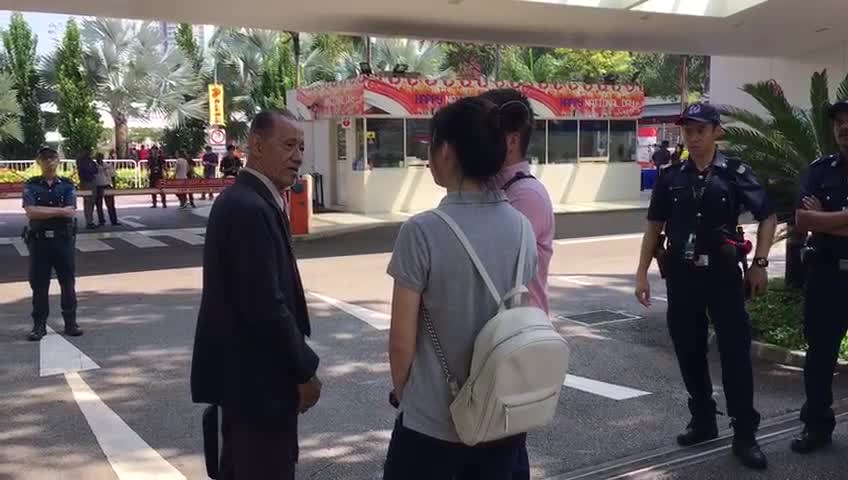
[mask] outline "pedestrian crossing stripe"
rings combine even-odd
[[[102,240],[119,240],[128,244],[133,247],[142,249],[167,247],[169,245],[153,237],[167,237],[194,246],[203,245],[205,241],[205,227],[190,228],[109,232],[81,233],[77,235],[76,244],[76,249],[83,253],[115,250],[114,246]],[[18,237],[2,237],[0,241],[0,246],[12,246],[19,256],[29,256],[29,251],[24,241]]]

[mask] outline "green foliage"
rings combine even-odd
[[[443,49],[441,43],[435,41],[400,38],[378,38],[372,40],[372,67],[375,72],[391,72],[399,64],[408,65],[408,71],[419,73],[424,76],[436,77],[443,73],[442,68]]]
[[[603,83],[606,79],[620,83],[630,83],[635,71],[632,55],[628,52],[605,50],[579,50],[562,48],[554,50],[554,56],[559,58],[557,76],[560,81],[579,81],[589,83]]]
[[[80,39],[80,33],[75,21],[71,18],[68,22],[63,41],[56,54],[56,62],[58,89],[56,101],[60,116],[59,131],[65,139],[63,146],[66,157],[74,158],[86,151],[90,152],[96,149],[102,130],[99,114],[94,104],[94,93],[82,67],[82,49]]]
[[[36,51],[37,39],[20,13],[16,12],[12,15],[8,30],[2,32],[2,38],[5,51],[5,64],[6,70],[12,77],[17,100],[21,111],[20,121],[23,134],[22,141],[5,142],[4,155],[22,159],[29,159],[34,158],[38,150],[44,143],[45,137],[39,101],[37,96],[39,79],[35,66],[37,57]]]
[[[803,335],[803,295],[801,290],[785,286],[784,279],[774,279],[769,282],[769,288],[766,294],[750,301],[748,305],[748,309],[752,323],[754,338],[773,344],[796,350],[806,350],[806,341]]]
[[[113,187],[117,189],[131,189],[136,188],[135,183],[136,179],[135,174],[135,170],[126,168],[120,168],[116,170],[116,175],[114,181]]]
[[[796,199],[800,178],[804,174],[809,163],[819,156],[831,154],[837,151],[827,110],[830,105],[826,70],[812,75],[810,92],[812,108],[808,111],[792,106],[788,101],[779,85],[773,82],[761,82],[745,85],[741,88],[759,103],[769,115],[764,117],[742,109],[724,106],[720,107],[723,115],[739,125],[726,127],[725,139],[733,150],[753,166],[764,184],[781,220],[791,220],[796,204]]]
[[[768,292],[763,296],[752,300],[748,305],[748,310],[751,318],[754,338],[765,342],[794,350],[806,350],[808,346],[803,331],[803,308],[804,298],[802,290],[787,286],[782,278],[770,280]],[[840,358],[848,361],[848,337],[842,339],[840,350]]]
[[[10,75],[4,73],[0,73],[0,140],[20,142],[23,138],[23,133],[20,120],[21,109],[17,102],[16,93],[13,80]]]
[[[192,26],[186,23],[180,23],[175,34],[175,43],[192,63],[193,67],[196,72],[199,71],[202,65],[202,49],[197,43],[195,39]]]
[[[162,148],[168,158],[174,158],[178,150],[184,150],[192,157],[197,155],[204,147],[206,140],[206,123],[200,120],[188,120],[182,125],[176,128],[166,128],[162,134]]]
[[[265,55],[259,78],[250,94],[257,111],[283,108],[286,104],[286,91],[295,87],[296,75],[291,43],[280,36],[272,50]]]
[[[705,95],[709,74],[709,57],[697,56],[688,56],[659,53],[642,53],[633,55],[633,64],[636,71],[640,72],[641,81],[648,96],[672,98],[681,96],[681,74],[684,58],[688,59],[687,66],[687,84],[691,102]]]
[[[443,45],[444,51],[444,56],[442,60],[442,69],[453,73],[460,78],[473,78],[490,77],[494,74],[498,60],[498,47],[494,45],[450,42],[448,42]]]

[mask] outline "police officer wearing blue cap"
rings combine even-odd
[[[753,404],[753,377],[751,357],[751,323],[745,307],[746,283],[752,295],[764,294],[767,286],[767,257],[775,234],[776,220],[763,189],[749,166],[734,158],[728,158],[717,150],[716,141],[722,134],[719,112],[711,105],[698,103],[688,107],[678,120],[691,157],[661,176],[653,191],[636,279],[636,297],[646,307],[652,305],[648,270],[664,229],[669,241],[663,269],[667,276],[668,305],[667,322],[684,382],[690,397],[688,404],[692,417],[684,433],[677,437],[678,445],[689,446],[717,438],[716,406],[708,365],[708,321],[713,322],[719,345],[723,385],[734,432],[733,453],[747,467],[765,470],[767,462],[754,437],[761,419]],[[744,277],[740,265],[745,257],[737,228],[739,215],[746,208],[759,223],[754,264]]]
[[[75,217],[76,201],[74,184],[67,178],[56,176],[59,163],[57,152],[49,148],[43,148],[38,152],[37,162],[42,171],[42,175],[31,178],[25,184],[23,195],[23,206],[30,223],[24,235],[30,254],[29,280],[33,293],[33,308],[32,315],[34,326],[28,340],[39,341],[46,335],[46,323],[49,313],[49,289],[52,272],[55,268],[61,291],[61,308],[65,326],[64,333],[70,336],[83,335],[76,321],[77,300],[75,289],[75,264],[74,251],[76,231]]]
[[[791,442],[791,449],[799,453],[810,453],[829,444],[835,425],[834,413],[831,407],[833,401],[832,380],[841,342],[848,329],[848,316],[844,314],[845,308],[844,300],[848,287],[848,101],[842,101],[832,106],[829,111],[835,137],[840,153],[819,158],[811,163],[807,174],[801,185],[800,204],[796,214],[796,226],[803,231],[812,232],[803,254],[806,271],[804,319],[805,336],[809,346],[804,369],[806,400],[801,413],[801,420],[806,425],[801,434]]]

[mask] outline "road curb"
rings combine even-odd
[[[753,340],[751,346],[751,354],[752,358],[767,362],[802,368],[805,366],[806,352],[798,350],[794,350],[765,342]],[[848,361],[842,360],[837,360],[836,370],[842,372],[848,372]],[[716,337],[712,328],[709,335],[709,343],[711,347],[716,343]]]

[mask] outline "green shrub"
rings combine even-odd
[[[136,187],[135,181],[136,181],[135,173],[135,169],[122,168],[116,169],[116,175],[114,181],[114,188],[119,189],[131,189]]]
[[[782,278],[770,280],[767,294],[751,301],[748,306],[748,310],[751,317],[754,339],[795,350],[807,351],[807,344],[803,332],[803,310],[804,296],[801,290],[786,286]],[[840,351],[840,358],[848,361],[848,337],[842,339]]]

